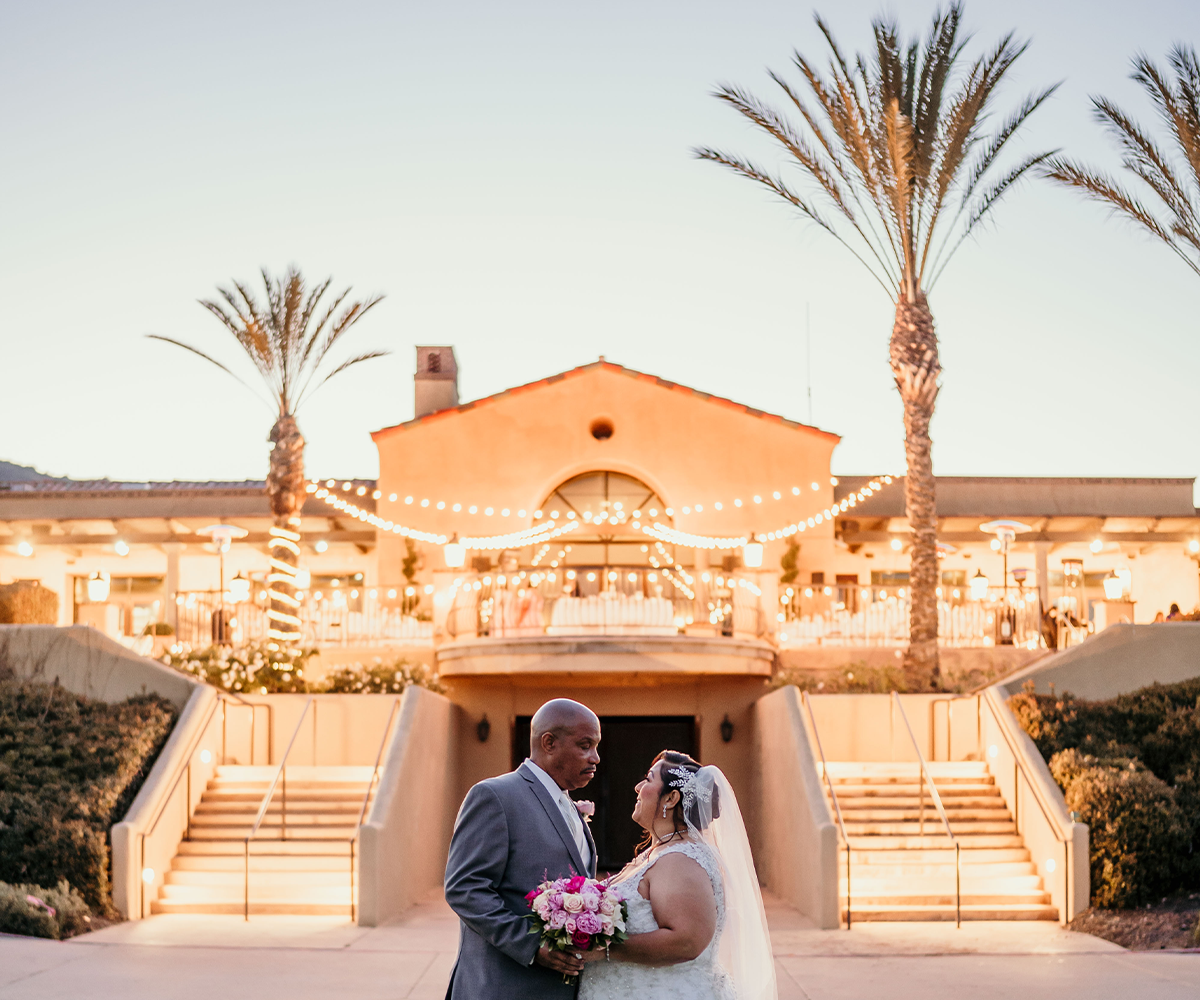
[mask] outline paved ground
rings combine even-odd
[[[260,1000],[442,1000],[457,941],[456,921],[442,902],[432,902],[412,909],[401,922],[378,928],[358,928],[340,920],[315,917],[254,917],[248,926],[235,918],[166,916],[116,926],[63,943],[0,935],[0,999],[7,1000],[78,998],[89,1000],[239,1000],[248,996]],[[1048,923],[974,923],[957,930],[950,924],[862,924],[849,931],[818,931],[787,906],[768,902],[782,1000],[1114,1000],[1196,1000],[1200,995],[1200,953],[1133,954],[1098,938],[1072,933]]]

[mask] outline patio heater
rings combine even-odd
[[[997,619],[997,644],[1010,645],[1014,644],[1015,620],[1015,610],[1009,603],[1007,594],[1008,588],[1008,554],[1010,546],[1018,534],[1033,531],[1030,526],[1014,520],[993,520],[980,525],[980,530],[997,538],[1003,557],[1002,604]]]

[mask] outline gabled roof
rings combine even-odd
[[[464,412],[524,393],[540,389],[558,382],[578,377],[597,370],[603,370],[655,385],[670,391],[684,393],[747,415],[760,418],[786,427],[810,431],[840,442],[839,435],[743,404],[606,361],[602,357],[599,361],[584,365],[469,402],[437,411],[394,425],[382,428],[372,433],[373,439],[392,432],[409,428]]]

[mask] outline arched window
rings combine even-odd
[[[572,513],[582,525],[572,537],[606,536],[610,537],[635,535],[644,537],[640,529],[632,527],[635,520],[643,524],[661,523],[670,524],[672,519],[666,512],[665,504],[652,488],[634,477],[611,471],[595,471],[576,476],[557,487],[541,505],[547,514],[557,510],[561,519],[570,519]]]

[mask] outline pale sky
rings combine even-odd
[[[694,144],[758,153],[764,148],[709,92],[729,80],[776,100],[764,67],[788,71],[791,48],[824,57],[808,4],[778,2],[228,3],[8,3],[0,16],[0,289],[0,457],[62,475],[124,479],[262,479],[271,414],[230,378],[180,350],[143,339],[151,331],[190,341],[227,361],[238,361],[238,345],[195,303],[232,277],[254,283],[259,268],[298,263],[309,277],[388,296],[347,341],[347,352],[386,347],[395,354],[338,377],[299,414],[312,476],[371,477],[378,471],[370,431],[412,417],[414,344],[454,344],[466,401],[606,356],[609,360],[806,422],[805,308],[812,312],[812,422],[842,435],[833,471],[881,473],[903,470],[901,411],[886,363],[894,307],[854,259],[748,183],[689,155]],[[1017,191],[948,269],[932,300],[946,370],[934,428],[936,472],[945,475],[1195,476],[1200,470],[1194,425],[1199,280],[1168,252],[1074,195],[1036,181]],[[1062,79],[1061,91],[1033,120],[1022,149],[1058,147],[1107,167],[1116,157],[1089,117],[1088,93],[1110,95],[1149,125],[1152,113],[1127,73],[1136,50],[1162,60],[1175,40],[1200,45],[1200,5],[1179,0],[1012,0],[1002,3],[967,3],[974,53],[1010,28],[1032,41],[998,106],[1011,107],[1029,90]],[[821,4],[845,49],[863,48],[878,3],[843,0]],[[905,0],[891,5],[908,34],[925,33],[933,3]]]

